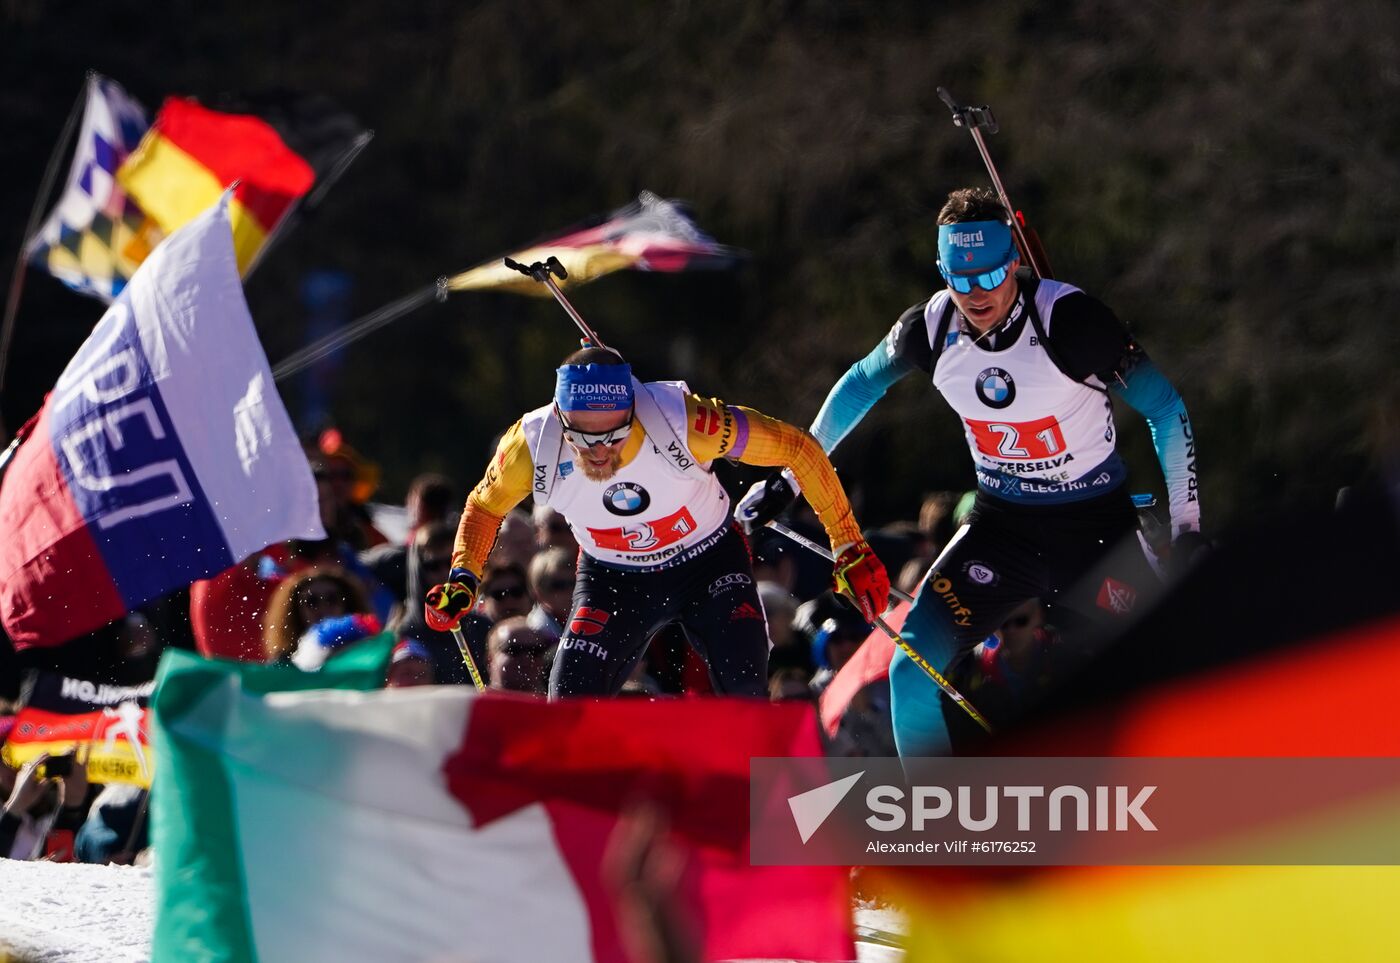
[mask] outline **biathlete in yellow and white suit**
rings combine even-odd
[[[581,548],[573,605],[550,675],[550,697],[617,693],[657,631],[669,624],[678,623],[707,662],[717,693],[764,696],[769,638],[744,534],[731,522],[729,497],[710,469],[718,457],[754,465],[787,467],[794,473],[826,530],[836,557],[834,580],[870,621],[887,606],[889,587],[886,571],[863,539],[848,500],[827,456],[808,432],[753,410],[696,395],[682,382],[638,382],[620,356],[606,348],[586,348],[572,354],[557,370],[555,401],[526,414],[506,432],[484,475],[466,500],[447,582],[428,591],[425,618],[438,631],[453,628],[474,603],[483,566],[505,515],[527,496],[565,516]]]

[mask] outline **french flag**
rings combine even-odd
[[[213,207],[165,240],[138,270],[64,371],[15,455],[0,488],[0,620],[16,647],[55,645],[104,625],[137,606],[229,567],[266,545],[289,538],[323,538],[314,479],[274,382],[240,286],[226,193]]]

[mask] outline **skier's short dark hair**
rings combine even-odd
[[[587,347],[575,351],[563,359],[562,365],[584,365],[591,364],[612,365],[624,363],[623,357],[615,351],[609,348]]]
[[[993,189],[983,187],[957,189],[950,193],[937,218],[938,225],[992,220],[1010,223],[1010,216]]]

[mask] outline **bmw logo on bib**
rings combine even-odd
[[[603,497],[604,506],[611,513],[622,516],[633,516],[645,511],[650,503],[650,497],[646,490],[639,485],[629,482],[621,482],[612,485],[605,490]]]
[[[995,409],[1004,409],[1014,401],[1016,392],[1014,381],[1009,373],[1002,369],[993,367],[983,370],[976,378],[976,389],[979,399],[985,404]]]

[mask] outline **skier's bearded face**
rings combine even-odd
[[[621,465],[623,451],[632,427],[632,408],[618,411],[573,411],[561,416],[566,440],[575,453],[578,462],[585,476],[594,481],[603,481],[613,476]]]

